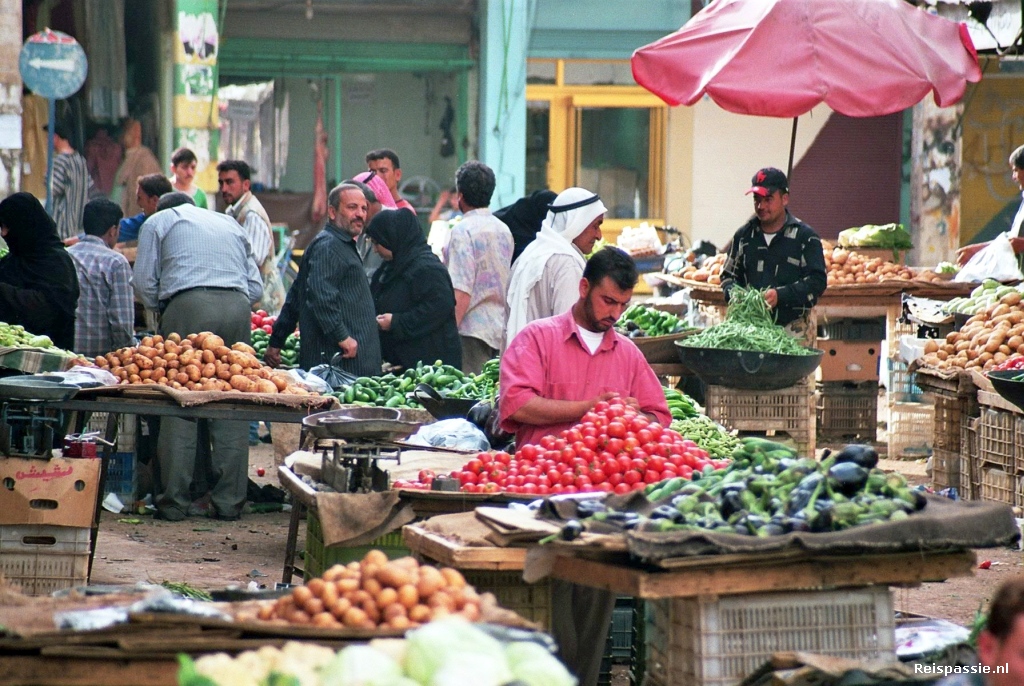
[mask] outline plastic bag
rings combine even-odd
[[[320,393],[329,393],[332,389],[325,380],[301,369],[296,368],[288,371],[287,374],[293,384],[308,391]]]
[[[484,433],[476,426],[465,419],[456,418],[443,420],[421,427],[418,432],[407,439],[408,443],[444,448],[452,448],[460,450],[485,451],[490,449],[490,445]]]
[[[1024,279],[1024,275],[1019,268],[1018,261],[1010,241],[1010,236],[1008,232],[1004,232],[991,241],[988,246],[976,253],[961,269],[954,278],[954,282],[980,282],[986,279],[992,279],[1003,282]]]
[[[336,353],[332,358],[330,363],[317,365],[310,369],[309,373],[324,380],[330,386],[332,390],[338,391],[354,383],[358,377],[338,366],[341,359],[340,353]]]

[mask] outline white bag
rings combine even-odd
[[[960,270],[954,278],[954,282],[979,282],[989,279],[1004,282],[1024,279],[1024,275],[1019,268],[1018,261],[1011,244],[1009,232],[1004,232],[991,241],[988,246],[976,253]]]

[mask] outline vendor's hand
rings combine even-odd
[[[64,247],[70,247],[78,243],[80,239],[76,236],[72,236],[63,240]]]
[[[614,398],[618,397],[619,394],[615,392],[607,392],[601,394],[594,399],[591,404],[591,409],[599,402],[608,401]]]
[[[267,346],[263,357],[266,364],[271,367],[274,368],[278,367],[281,363],[281,349],[279,348]]]
[[[961,248],[957,251],[957,264],[962,266],[968,262],[973,256],[988,244],[971,244],[973,245],[968,245]]]
[[[775,308],[778,303],[778,294],[776,289],[772,288],[766,290],[764,296],[766,302],[771,308]]]
[[[347,359],[351,359],[356,357],[357,353],[358,344],[356,340],[351,336],[339,342],[339,347],[342,351],[342,358]]]
[[[632,397],[628,397],[624,399],[625,404],[629,407],[635,409],[638,413],[642,413],[642,409],[638,399]]]
[[[382,331],[389,331],[391,327],[392,319],[392,313],[384,313],[386,314],[377,315],[376,320],[379,327]]]

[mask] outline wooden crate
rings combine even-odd
[[[980,480],[981,474],[977,456],[977,436],[980,417],[961,422],[960,469],[960,485],[959,494],[962,499],[971,500],[980,499]]]
[[[996,467],[982,467],[980,481],[980,499],[1007,504],[1013,506],[1017,504],[1017,479],[1014,475]]]
[[[713,385],[706,386],[706,413],[712,419],[738,432],[775,433],[784,433],[794,442],[801,455],[813,457],[816,445],[816,414],[813,377],[790,387],[773,391],[742,390]]]

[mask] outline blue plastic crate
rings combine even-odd
[[[106,465],[107,471],[104,489],[104,495],[113,493],[119,497],[123,503],[128,504],[135,500],[138,483],[138,473],[136,461],[136,454],[132,452],[115,452],[110,457]]]

